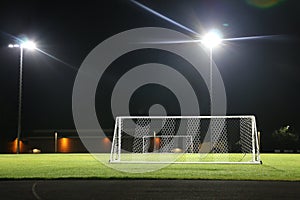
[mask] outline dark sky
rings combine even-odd
[[[29,133],[34,130],[47,129],[74,129],[72,114],[72,90],[77,71],[87,54],[102,41],[118,33],[129,29],[152,26],[173,29],[192,36],[192,34],[140,8],[128,0],[121,1],[67,1],[63,2],[45,1],[1,1],[0,6],[0,117],[0,135],[14,138],[17,125],[18,59],[19,53],[17,49],[8,49],[7,44],[15,41],[12,36],[21,37],[27,37],[36,40],[39,48],[73,66],[66,65],[38,52],[25,52],[24,59],[24,72],[23,131]],[[283,125],[290,125],[300,131],[300,96],[299,91],[300,81],[299,77],[300,73],[300,2],[295,0],[286,0],[272,6],[265,8],[254,5],[245,0],[194,0],[164,0],[138,0],[142,3],[166,16],[191,29],[202,34],[211,28],[217,28],[222,31],[225,38],[272,35],[264,39],[234,41],[226,43],[220,48],[214,51],[214,60],[222,75],[226,89],[229,115],[246,114],[254,114],[257,118],[259,128],[264,134],[267,141],[273,130]],[[140,103],[136,103],[137,108],[131,105],[132,114],[144,114],[139,107],[144,107]],[[168,56],[161,56],[154,51],[154,59],[158,62],[167,62]],[[101,97],[96,97],[99,101],[99,112],[101,112]],[[106,127],[111,128],[112,124],[108,121]],[[130,62],[130,59],[123,59],[124,62]],[[176,114],[177,108],[170,112]]]

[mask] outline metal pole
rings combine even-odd
[[[210,89],[209,93],[210,91],[211,105],[210,103],[211,107],[211,115],[213,115],[213,79],[212,64],[213,63],[212,56],[212,47],[209,48],[210,52],[209,51],[210,55]]]
[[[153,140],[153,153],[155,153],[156,149],[157,151],[156,142],[156,133],[154,130],[153,137],[154,135]]]
[[[121,161],[121,141],[122,137],[121,139],[122,135],[121,136],[122,129],[121,118],[117,118],[118,120],[118,128],[119,126],[118,132],[119,130],[118,135],[118,161]]]
[[[255,120],[254,122],[255,118],[253,116],[251,120],[252,130],[252,152],[253,156],[252,157],[252,161],[255,162],[256,160],[255,143],[255,130],[256,132],[255,128],[256,130],[255,124]]]
[[[55,132],[55,153],[57,153],[57,138],[58,134],[59,133]]]
[[[20,64],[19,81],[19,93],[18,104],[19,102],[18,109],[18,121],[17,138],[17,154],[21,153],[20,152],[20,145],[21,127],[21,123],[22,115],[21,117],[22,111],[22,82],[23,76],[23,48],[24,47],[20,46]]]
[[[209,115],[213,116],[213,88],[212,81],[213,83],[212,78],[213,78],[212,69],[212,47],[210,47],[209,50],[209,60],[210,64],[209,71],[209,77],[210,75],[209,81],[210,81],[209,85],[210,89],[209,87],[210,98],[211,102],[210,100],[210,112],[211,114]],[[212,130],[212,127],[214,122],[212,118],[210,120],[209,131],[211,143],[211,147],[210,151],[213,151],[214,147],[215,143],[214,145],[214,138]]]

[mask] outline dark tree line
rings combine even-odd
[[[275,148],[283,150],[284,149],[300,149],[299,140],[299,136],[294,129],[289,126],[284,126],[274,131],[272,135],[274,142]]]

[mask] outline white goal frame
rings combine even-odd
[[[122,116],[116,117],[111,150],[110,158],[109,163],[126,163],[155,164],[165,164],[169,163],[176,164],[262,164],[262,161],[260,159],[260,150],[259,137],[256,125],[256,121],[255,116],[251,115],[244,115],[240,116]],[[251,119],[251,144],[252,148],[251,152],[246,153],[251,155],[251,160],[247,161],[204,161],[206,162],[198,161],[183,161],[185,162],[177,161],[161,161],[133,160],[127,161],[129,160],[122,160],[122,140],[121,142],[122,134],[122,120],[128,120],[135,119],[135,120],[142,119],[180,119],[197,119],[201,120],[205,119],[207,120],[218,119],[222,119],[226,120],[231,119]],[[146,136],[143,136],[142,139],[143,154],[149,154],[145,153],[145,149],[144,138],[154,137],[150,135]],[[191,137],[187,135],[183,136],[178,136],[174,135],[173,137]],[[170,137],[172,136],[156,136],[159,137]],[[167,153],[160,153],[163,154],[169,154]],[[134,155],[136,153],[130,153]]]

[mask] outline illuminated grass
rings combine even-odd
[[[252,160],[252,154],[250,153],[246,154],[238,153],[216,153],[212,154],[204,153],[154,153],[122,153],[121,156],[121,160],[127,162],[135,162],[133,161],[142,162],[195,162],[251,162]]]
[[[108,167],[96,160],[89,154],[23,154],[19,155],[0,155],[0,178],[3,179],[39,178],[46,179],[69,178],[99,178],[104,179],[115,178],[122,179],[127,178],[150,179],[212,179],[235,180],[277,180],[300,181],[300,154],[262,154],[263,165],[235,165],[213,164],[173,164],[157,171],[144,173],[128,173],[117,171]],[[103,154],[103,158],[107,159],[108,155]],[[135,164],[132,164],[132,167],[139,167]]]

